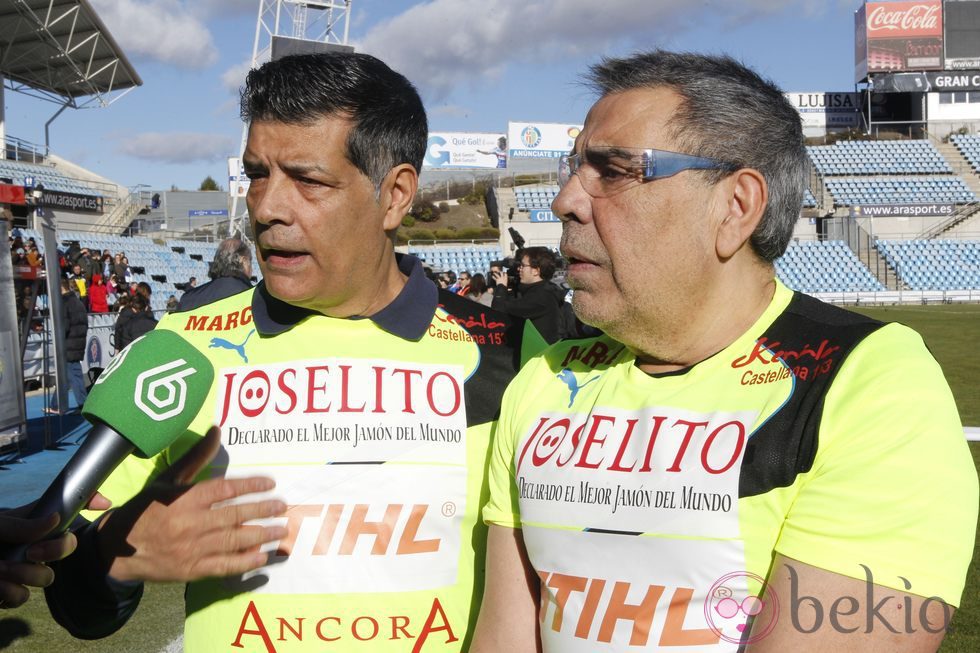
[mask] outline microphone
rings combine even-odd
[[[82,415],[94,425],[82,445],[31,509],[28,518],[42,517],[57,512],[61,519],[51,535],[66,531],[79,513],[118,465],[131,453],[146,459],[158,454],[184,434],[203,404],[213,382],[214,370],[209,360],[182,337],[169,330],[154,330],[135,340],[114,357],[95,382],[82,409]],[[0,560],[23,561],[28,545],[19,544],[0,548]]]

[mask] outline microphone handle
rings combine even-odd
[[[131,442],[104,424],[97,421],[77,451],[29,512],[28,518],[44,517],[53,513],[59,514],[60,518],[58,525],[47,537],[61,534],[69,528],[79,513],[95,494],[98,489],[114,470],[135,448]],[[25,561],[26,550],[31,544],[5,544],[0,544],[0,559],[12,562]]]

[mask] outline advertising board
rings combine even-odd
[[[547,158],[556,159],[572,150],[576,138],[581,131],[582,125],[547,123],[515,122],[508,122],[508,133],[509,155],[515,158]]]
[[[903,1],[889,2],[867,2],[855,13],[855,65],[856,81],[862,81],[868,74],[880,72],[942,70],[944,61],[943,42],[943,5],[941,0],[920,0],[912,2]]]
[[[854,128],[861,125],[861,107],[860,94],[853,92],[817,92],[790,92],[785,94],[787,98],[800,114],[802,123],[804,128],[818,128],[822,127],[843,128]]]
[[[980,69],[980,0],[958,0],[954,2],[945,2],[944,7],[944,41],[945,69],[950,70],[961,70]]]
[[[507,138],[503,133],[436,132],[429,133],[423,167],[431,169],[502,169],[507,167]]]

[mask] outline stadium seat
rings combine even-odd
[[[777,276],[786,286],[792,289],[810,293],[829,292],[881,291],[885,288],[842,241],[803,241],[789,245],[784,255],[775,261]]]

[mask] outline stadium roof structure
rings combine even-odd
[[[15,91],[79,109],[96,101],[100,106],[107,106],[133,88],[142,85],[141,79],[90,4],[88,0],[0,0],[0,73],[4,78],[4,85]]]

